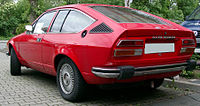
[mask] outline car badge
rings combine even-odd
[[[177,37],[173,36],[165,36],[159,35],[157,36],[153,36],[152,39],[175,39]]]

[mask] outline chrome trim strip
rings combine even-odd
[[[140,47],[144,46],[144,40],[136,40],[138,39],[134,40],[129,39],[125,40],[120,40],[117,45],[118,47],[127,47],[125,46],[119,46],[123,41],[143,41],[143,45],[135,46],[136,47]],[[129,47],[133,47],[131,46],[126,46]],[[134,46],[134,45],[133,44],[133,46]]]
[[[119,73],[105,73],[92,71],[93,74],[99,77],[106,78],[116,78],[121,74]]]
[[[111,68],[107,67],[92,67],[92,70],[101,70],[106,71],[104,70],[113,71],[120,71],[120,69],[115,67],[109,67]]]
[[[169,72],[173,72],[180,71],[186,68],[187,64],[186,62],[184,63],[173,64],[161,65],[153,66],[141,67],[135,68],[135,74],[132,76],[141,76],[145,75],[160,74]],[[93,67],[92,69],[92,73],[97,76],[99,77],[106,78],[117,78],[120,74],[120,69],[116,67]],[[155,69],[144,71],[142,71],[142,69],[150,69],[152,68],[157,68],[159,69]],[[108,73],[104,72],[98,72],[98,69],[99,70],[104,71],[108,71]],[[171,67],[169,68],[163,68],[162,70],[162,67]],[[137,71],[137,70],[141,70],[141,71]],[[93,70],[97,70],[97,71],[96,71]],[[111,71],[116,71],[114,72]]]

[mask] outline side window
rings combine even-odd
[[[68,14],[69,10],[63,10],[59,11],[59,12],[51,28],[50,32],[60,32],[60,30],[62,26],[63,22],[66,18],[67,14]]]
[[[76,33],[81,31],[92,24],[95,20],[91,18],[85,14],[82,13],[78,11],[72,10],[71,10],[65,21],[61,30],[61,32],[72,33]]]
[[[40,17],[39,20],[38,19],[34,29],[33,33],[42,34],[40,33],[45,33],[47,30],[52,20],[52,19],[54,16],[56,12],[51,12],[47,13]]]

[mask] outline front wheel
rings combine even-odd
[[[83,99],[85,93],[86,87],[87,84],[86,84],[79,71],[75,64],[68,58],[62,58],[58,65],[57,72],[57,85],[61,95],[64,99],[74,102],[77,101],[81,101],[79,100]]]
[[[10,53],[11,51],[10,64],[10,71],[11,75],[16,76],[17,75],[21,75],[21,65],[14,50],[12,47],[11,49]]]

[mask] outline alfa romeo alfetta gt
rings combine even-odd
[[[70,101],[77,101],[82,99],[88,84],[93,84],[97,85],[119,83],[127,83],[143,81],[148,81],[151,88],[158,88],[162,83],[164,78],[171,77],[178,75],[184,68],[193,69],[195,62],[190,59],[194,51],[196,43],[193,32],[181,26],[160,17],[141,11],[120,6],[95,4],[79,4],[75,5],[68,5],[54,8],[48,10],[41,15],[31,25],[27,25],[25,32],[10,39],[7,44],[10,52],[6,53],[11,56],[10,69],[11,75],[21,75],[21,66],[23,66],[37,70],[57,77],[57,86],[63,98]]]

